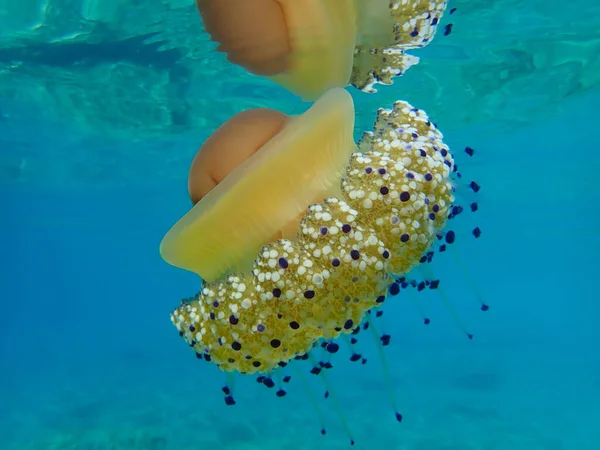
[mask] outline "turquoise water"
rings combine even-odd
[[[203,33],[191,1],[130,7],[124,2],[0,2],[0,194],[5,206],[0,223],[3,249],[0,296],[0,449],[177,449],[348,449],[348,439],[331,401],[319,400],[328,431],[326,437],[308,392],[322,398],[320,379],[307,374],[308,390],[296,372],[308,373],[310,365],[294,362],[287,397],[280,398],[250,377],[235,378],[236,406],[225,406],[220,388],[231,381],[211,365],[197,360],[177,335],[168,318],[173,307],[199,289],[196,277],[163,263],[157,245],[172,223],[189,208],[185,182],[189,163],[199,144],[232,113],[254,106],[266,106],[297,114],[309,106],[268,82],[226,64]],[[455,24],[451,36],[438,35],[430,47],[418,52],[423,62],[373,96],[352,91],[358,115],[356,134],[371,127],[376,109],[402,98],[427,111],[445,135],[465,176],[481,183],[478,213],[456,219],[457,252],[491,310],[482,314],[466,276],[449,253],[434,264],[452,304],[474,339],[468,341],[438,296],[427,294],[419,298],[432,323],[425,327],[415,305],[401,295],[386,302],[382,324],[393,340],[385,352],[396,400],[405,420],[394,421],[375,347],[365,341],[366,366],[353,364],[342,354],[327,378],[359,449],[416,450],[592,450],[600,448],[600,338],[597,284],[600,218],[600,191],[595,187],[600,160],[596,113],[600,102],[600,10],[596,2],[580,0],[569,2],[455,1],[456,14],[443,20]],[[473,200],[466,186],[458,185],[459,200]],[[468,235],[475,224],[484,231],[479,241]],[[467,144],[477,151],[472,159],[461,151]]]

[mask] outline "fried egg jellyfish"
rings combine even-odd
[[[254,74],[268,77],[306,100],[314,100],[330,88],[350,85],[367,92],[375,92],[374,84],[392,84],[393,77],[400,75],[420,61],[417,57],[407,54],[407,50],[424,47],[431,41],[447,5],[445,0],[258,0],[249,1],[231,0],[195,0],[206,30],[218,44],[217,49],[227,54],[229,60]]]
[[[336,339],[345,335],[351,345],[371,311],[404,289],[436,289],[446,299],[435,277],[420,282],[405,275],[415,267],[431,261],[433,244],[443,239],[440,249],[454,242],[454,232],[444,230],[448,220],[462,211],[455,203],[452,175],[456,170],[454,159],[435,124],[431,122],[425,112],[399,100],[391,109],[379,109],[373,131],[365,133],[357,146],[353,140],[354,108],[351,96],[339,87],[327,91],[306,113],[291,118],[275,111],[261,109],[242,112],[223,125],[202,147],[190,168],[189,191],[195,206],[173,226],[161,242],[161,256],[170,264],[196,273],[204,280],[199,295],[183,301],[171,314],[172,323],[199,358],[214,363],[223,371],[259,375],[259,381],[271,388],[276,385],[270,376],[294,359],[310,359],[313,349],[319,346],[332,355],[340,349]],[[317,375],[333,366],[329,361],[316,362],[311,372]],[[389,344],[390,335],[375,333],[380,348]],[[225,403],[235,404],[232,391],[225,387]],[[367,362],[358,352],[352,352],[351,361]],[[388,388],[397,420],[403,419]],[[285,390],[277,389],[277,396],[285,396]]]

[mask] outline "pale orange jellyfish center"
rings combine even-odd
[[[278,2],[274,0],[195,0],[206,30],[214,41],[220,45],[216,49],[226,53],[229,61],[242,67],[254,74],[264,76],[272,76],[286,71],[288,57],[291,51],[289,35],[283,10]]]
[[[230,119],[217,129],[201,147],[191,163],[188,179],[188,189],[191,200],[194,204],[198,202],[241,164],[255,153],[282,129],[288,118],[285,114],[271,109],[259,108],[241,112]],[[300,216],[284,229],[296,231]],[[285,232],[282,230],[271,238],[269,242],[284,237]]]

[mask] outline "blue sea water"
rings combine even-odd
[[[221,387],[232,381],[210,364],[197,360],[170,323],[169,314],[181,299],[198,292],[198,279],[161,261],[157,244],[173,222],[189,209],[186,187],[187,166],[198,145],[232,112],[258,105],[297,113],[309,106],[274,85],[231,68],[220,57],[196,70],[190,62],[192,86],[183,94],[160,77],[166,69],[129,61],[127,68],[148,78],[114,78],[109,88],[86,83],[92,66],[118,75],[119,51],[130,54],[123,36],[144,35],[127,21],[105,19],[118,43],[107,57],[93,52],[86,64],[57,63],[33,55],[63,51],[51,31],[63,27],[91,48],[96,31],[81,31],[93,2],[45,6],[48,33],[36,34],[27,11],[17,14],[15,4],[2,2],[0,52],[0,176],[2,253],[0,295],[0,449],[85,450],[156,450],[343,449],[350,444],[331,400],[323,401],[320,379],[307,374],[308,389],[297,372],[308,373],[307,363],[293,363],[287,397],[280,398],[250,377],[235,377],[236,406],[225,406]],[[468,278],[450,253],[437,257],[433,268],[458,315],[475,339],[468,340],[439,297],[432,292],[418,297],[432,322],[424,327],[417,308],[404,293],[386,302],[380,327],[393,336],[385,352],[394,395],[405,420],[395,422],[375,345],[365,341],[362,349],[370,361],[364,366],[348,362],[344,352],[326,378],[359,450],[600,450],[600,304],[597,284],[600,219],[598,108],[600,92],[598,5],[580,0],[567,7],[558,2],[536,2],[530,7],[517,2],[459,2],[453,36],[438,36],[431,46],[419,53],[423,62],[374,96],[352,91],[358,114],[357,131],[370,128],[376,108],[403,98],[426,110],[439,125],[465,176],[481,183],[478,213],[459,217],[452,225],[458,234],[456,249],[468,272]],[[180,94],[189,99],[190,118],[174,122]],[[320,436],[321,422],[309,394],[318,397],[329,433]],[[196,19],[190,2],[181,2],[181,21]],[[469,202],[474,198],[466,186],[458,185],[459,200]],[[474,291],[480,292],[491,310],[481,313]],[[155,116],[151,109],[171,111],[170,120]],[[469,233],[476,224],[484,231],[477,241]],[[461,151],[467,144],[477,151],[472,159]],[[199,52],[213,52],[202,38]],[[171,45],[177,49],[192,45],[186,42]]]

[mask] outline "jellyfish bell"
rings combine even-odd
[[[344,87],[348,85],[352,73],[357,30],[357,18],[353,0],[310,0],[303,2],[292,0],[277,0],[284,12],[291,44],[287,70],[271,77],[272,80],[306,100],[312,100],[328,89],[335,87]]]
[[[268,110],[254,110],[236,116],[223,126],[206,142],[192,164],[189,180],[189,191],[193,201],[199,200],[187,214],[179,220],[165,236],[159,249],[164,260],[173,265],[196,273],[207,281],[214,281],[233,271],[249,271],[258,251],[276,236],[294,239],[298,228],[298,222],[308,205],[338,193],[344,167],[355,147],[353,138],[354,108],[351,96],[344,89],[332,89],[302,115],[288,118],[283,114]]]
[[[196,0],[206,30],[219,45],[217,49],[227,54],[230,61],[257,75],[266,76],[306,100],[314,100],[330,88],[351,85],[368,92],[374,92],[373,84],[391,84],[393,76],[400,75],[419,60],[405,53],[407,49],[423,47],[430,42],[446,6],[446,0],[257,0],[249,3],[236,0]]]
[[[299,2],[295,0],[261,0],[250,2],[241,2],[237,0],[197,0],[197,5],[207,31],[213,40],[219,43],[217,49],[227,54],[228,60],[257,75],[266,76],[308,100],[313,100],[329,88],[346,86],[351,75],[356,31],[356,20],[353,0],[309,0]]]
[[[276,75],[287,70],[287,62],[291,51],[288,32],[283,11],[278,3],[273,0],[254,0],[250,1],[230,0],[195,0],[206,30],[213,40],[218,42],[217,50],[226,53],[229,61],[242,67],[254,74],[264,76]]]
[[[226,122],[213,133],[201,147],[192,162],[188,177],[188,188],[191,201],[195,204],[201,199],[239,165],[257,151],[280,131],[289,117],[278,111],[265,108],[256,108],[239,113]]]
[[[450,176],[454,161],[438,130],[424,112],[398,101],[392,110],[380,110],[373,132],[365,133],[358,148],[353,140],[354,110],[351,96],[344,90],[336,87],[323,95],[305,114],[284,120],[281,130],[268,139],[281,123],[281,118],[269,112],[274,121],[265,120],[266,130],[242,125],[247,121],[238,118],[222,128],[197,159],[210,160],[230,131],[239,132],[242,145],[246,133],[256,132],[259,138],[249,135],[250,148],[234,153],[231,166],[222,172],[223,180],[211,179],[215,186],[165,235],[160,252],[167,262],[199,274],[204,280],[199,296],[176,309],[171,319],[192,348],[210,357],[222,370],[249,373],[272,370],[309,350],[320,339],[334,339],[353,330],[363,319],[365,313],[383,302],[394,275],[407,272],[418,263],[445,224],[453,199]],[[193,167],[190,184],[193,197],[196,193],[196,171]],[[263,139],[269,140],[254,151]],[[277,233],[282,239],[272,240]]]

